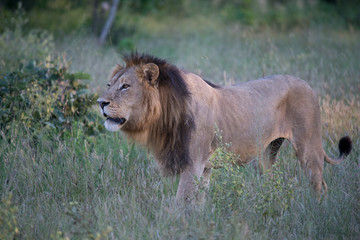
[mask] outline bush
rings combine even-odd
[[[212,201],[218,206],[234,210],[239,208],[239,204],[242,202],[246,204],[252,203],[256,215],[261,217],[264,224],[270,219],[275,221],[283,216],[287,213],[294,198],[294,189],[295,181],[293,178],[285,177],[284,173],[281,169],[281,164],[279,160],[274,164],[271,170],[268,170],[259,177],[255,170],[250,170],[252,166],[243,167],[238,165],[238,157],[233,153],[229,152],[230,144],[224,143],[220,132],[215,133],[221,145],[215,151],[210,160],[216,169],[212,171],[211,181],[215,183],[210,190],[212,197]],[[254,177],[254,173],[257,179],[256,182],[251,183],[246,179],[250,176]]]
[[[63,135],[65,129],[70,128],[74,123],[78,127],[83,127],[87,134],[93,134],[103,127],[98,124],[97,118],[95,114],[89,114],[90,109],[94,103],[97,95],[88,93],[88,87],[79,80],[86,80],[90,79],[90,75],[85,73],[67,73],[68,65],[65,58],[62,64],[58,64],[51,61],[51,55],[54,51],[53,37],[44,31],[39,30],[31,31],[27,34],[23,34],[23,28],[26,22],[25,13],[20,4],[15,15],[11,20],[11,26],[14,28],[7,29],[4,33],[0,35],[0,47],[2,50],[0,56],[2,67],[0,73],[0,129],[7,131],[15,125],[18,127],[20,125],[24,126],[32,132],[36,131],[45,126],[50,129],[54,129]]]
[[[246,182],[244,176],[244,172],[243,167],[238,165],[237,162],[238,159],[236,155],[228,150],[231,144],[223,142],[222,133],[221,131],[217,130],[216,135],[220,143],[219,147],[215,151],[210,159],[215,169],[220,168],[213,171],[211,177],[211,181],[216,183],[212,190],[213,201],[218,205],[220,204],[229,207],[233,207],[234,203],[235,202],[229,199],[238,199],[244,196],[246,189],[245,191]]]
[[[0,104],[1,108],[0,113],[0,128],[7,130],[11,127],[13,122],[19,122],[33,131],[45,126],[62,131],[68,128],[75,122],[81,122],[88,134],[92,134],[102,128],[96,120],[96,115],[88,114],[91,107],[95,102],[97,95],[87,93],[87,85],[82,84],[79,80],[85,80],[91,78],[87,73],[68,73],[66,68],[38,66],[32,63],[22,69],[0,76]]]

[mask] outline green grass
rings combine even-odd
[[[15,130],[11,134],[12,140],[1,139],[0,147],[2,167],[1,180],[2,196],[13,193],[13,205],[18,207],[17,216],[20,239],[47,239],[58,231],[74,239],[82,239],[105,231],[109,227],[113,228],[108,239],[198,239],[211,237],[223,239],[294,238],[314,238],[318,239],[341,238],[356,238],[359,233],[359,209],[358,200],[360,196],[358,185],[360,173],[354,161],[359,154],[357,140],[354,151],[346,162],[338,166],[325,166],[324,176],[329,188],[328,194],[318,203],[310,190],[309,183],[298,165],[291,147],[285,146],[280,155],[274,175],[268,174],[260,176],[254,171],[253,166],[215,170],[205,205],[187,215],[181,207],[175,205],[174,198],[176,191],[177,179],[162,178],[157,171],[155,161],[146,152],[129,144],[118,134],[105,134],[95,138],[85,137],[82,133],[73,131],[72,139],[59,141],[50,140],[40,134],[40,140],[35,146],[32,139],[22,132]],[[331,152],[333,147],[327,140],[324,145],[327,152]],[[241,193],[235,193],[233,185],[240,186]]]
[[[166,25],[156,28],[154,21],[141,21],[132,40],[138,49],[165,58],[184,69],[198,74],[213,82],[226,84],[260,78],[264,75],[281,74],[290,74],[306,79],[322,99],[323,145],[326,152],[333,156],[338,154],[336,147],[338,139],[346,133],[353,138],[354,150],[345,162],[337,166],[325,165],[324,175],[329,191],[319,204],[313,195],[308,180],[301,170],[290,145],[283,145],[274,172],[259,176],[251,165],[242,168],[232,167],[214,170],[205,205],[187,212],[174,201],[179,178],[164,178],[160,175],[153,157],[144,150],[127,142],[121,134],[108,132],[95,136],[85,136],[81,128],[74,127],[69,130],[70,137],[60,139],[48,133],[46,129],[39,131],[37,141],[21,125],[14,125],[11,132],[1,132],[0,145],[0,197],[5,198],[12,193],[12,205],[1,205],[2,209],[17,207],[16,213],[6,212],[16,216],[17,223],[7,220],[18,227],[19,233],[14,235],[16,239],[94,239],[98,236],[103,239],[303,239],[357,239],[360,234],[360,192],[359,188],[360,174],[358,164],[360,141],[358,128],[360,124],[359,91],[360,33],[316,28],[279,34],[269,30],[260,33],[235,25],[226,26],[205,22],[201,19],[192,26],[186,21],[172,24],[173,33]],[[114,44],[101,49],[91,37],[74,35],[65,37],[56,43],[56,50],[71,60],[71,70],[91,73],[93,79],[90,84],[93,91],[100,91],[105,86],[111,67],[122,60]]]
[[[284,74],[294,75],[308,81],[320,96],[329,95],[334,98],[352,95],[358,95],[360,88],[358,81],[360,74],[358,66],[360,55],[359,32],[335,31],[321,27],[284,33],[268,30],[261,32],[255,32],[250,29],[235,25],[226,26],[210,24],[206,25],[202,19],[191,25],[188,21],[180,20],[175,27],[172,21],[168,27],[161,27],[152,31],[153,22],[149,20],[147,24],[140,21],[141,27],[137,27],[138,33],[131,38],[138,52],[145,52],[164,58],[185,70],[198,74],[211,81],[222,84],[236,83],[256,79],[267,75]],[[111,68],[117,63],[122,63],[121,54],[127,50],[117,50],[116,43],[109,42],[110,47],[103,49],[98,46],[95,39],[87,37],[68,37],[57,46],[72,62],[71,68],[77,71],[90,72],[94,79],[91,86],[99,92],[99,86],[105,86]],[[208,30],[198,30],[197,26],[202,26]]]

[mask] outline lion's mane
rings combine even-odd
[[[153,63],[157,65],[159,69],[159,76],[157,82],[160,99],[160,103],[153,99],[154,95],[148,92],[144,92],[143,104],[145,104],[148,110],[147,111],[151,118],[153,104],[160,104],[160,117],[151,124],[147,130],[147,134],[145,138],[145,145],[152,150],[161,168],[164,175],[172,175],[180,173],[191,163],[189,155],[189,143],[191,133],[194,129],[195,125],[190,105],[191,95],[185,82],[178,68],[164,60],[145,54],[132,53],[122,56],[127,68],[134,66],[140,66],[149,63]],[[130,138],[137,133],[127,132]]]

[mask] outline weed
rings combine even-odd
[[[58,231],[53,235],[52,234],[52,239],[56,240],[60,240],[71,239],[72,236],[81,239],[97,240],[108,239],[113,230],[112,227],[108,226],[103,230],[99,232],[95,231],[94,220],[96,220],[91,217],[87,215],[94,213],[89,213],[89,209],[85,209],[77,202],[70,202],[65,206],[65,214],[70,217],[70,221],[72,222],[73,226],[69,232],[65,233]]]
[[[263,216],[265,223],[269,218],[276,219],[284,215],[288,210],[294,197],[294,178],[285,178],[283,172],[279,168],[279,161],[273,165],[272,170],[267,170],[262,177],[262,184],[260,185],[259,192],[255,201],[255,207],[259,214]]]
[[[15,236],[19,235],[19,230],[17,226],[17,222],[16,217],[17,209],[16,207],[12,205],[12,195],[8,193],[8,196],[3,196],[1,200],[0,207],[0,239],[13,239],[16,237]]]

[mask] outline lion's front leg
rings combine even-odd
[[[202,190],[204,184],[203,183],[203,177],[209,178],[207,177],[209,176],[203,176],[205,165],[203,164],[196,164],[195,166],[191,166],[180,175],[180,180],[177,191],[176,198],[178,202],[182,202],[194,204],[200,202],[204,201],[204,193]]]
[[[176,198],[178,202],[195,203],[203,203],[205,199],[205,192],[209,185],[209,180],[210,178],[212,165],[209,159],[213,151],[211,145],[214,138],[215,129],[207,126],[215,126],[215,124],[209,124],[209,120],[211,123],[211,116],[205,115],[200,116],[207,116],[207,117],[198,121],[197,128],[201,133],[197,132],[191,137],[191,141],[189,145],[190,158],[192,159],[192,164],[183,171],[180,176],[180,180],[177,191]]]

